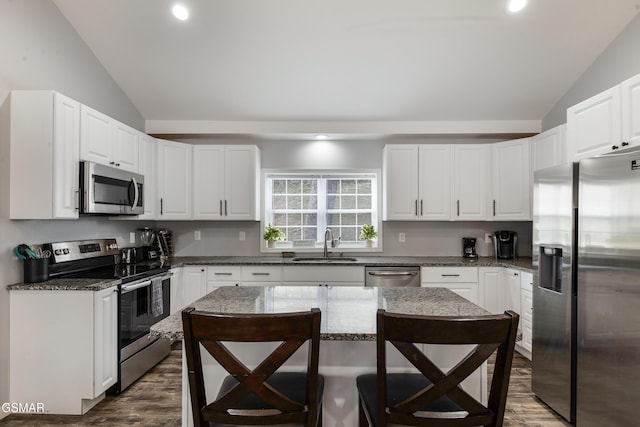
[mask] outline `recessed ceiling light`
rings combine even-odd
[[[527,0],[509,0],[508,7],[507,6],[508,11],[512,13],[516,13],[520,11],[526,6]]]
[[[183,21],[188,19],[189,15],[187,8],[183,5],[178,4],[173,6],[172,11],[172,12],[176,18]]]
[[[323,134],[317,134],[319,135],[315,135],[315,139],[318,140],[324,140],[328,139],[328,136]]]

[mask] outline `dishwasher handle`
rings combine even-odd
[[[418,274],[420,272],[416,271],[369,271],[368,274],[372,276],[387,276],[385,277],[392,276],[414,276]]]

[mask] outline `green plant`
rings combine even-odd
[[[375,229],[374,225],[366,225],[366,224],[362,226],[361,231],[359,238],[359,239],[364,240],[369,240],[373,239],[377,237],[377,232]]]
[[[283,231],[276,227],[271,225],[272,224],[268,224],[265,228],[265,233],[264,231],[263,239],[268,242],[274,242],[282,240],[286,237]]]

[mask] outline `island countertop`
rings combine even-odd
[[[321,332],[321,339],[339,341],[374,341],[376,337],[376,313],[379,308],[392,312],[410,314],[450,316],[473,316],[486,315],[490,313],[446,288],[395,288],[316,286],[231,286],[219,288],[188,305],[198,310],[222,313],[272,313],[305,311],[315,307],[322,311]],[[157,337],[173,339],[183,339],[181,312],[177,312],[151,327],[151,337]]]

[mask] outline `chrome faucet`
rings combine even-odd
[[[330,228],[326,228],[324,236],[324,250],[323,254],[326,259],[329,255],[329,253],[327,243],[327,238],[329,238],[331,246],[331,247],[335,247],[332,230]]]

